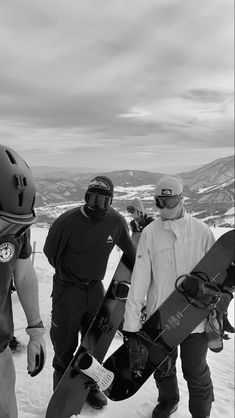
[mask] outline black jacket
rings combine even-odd
[[[102,280],[105,274],[109,256],[114,246],[117,245],[124,253],[132,265],[134,265],[135,257],[135,247],[130,237],[128,227],[124,217],[111,207],[107,216],[100,220],[95,220],[84,216],[80,207],[68,211],[60,216],[53,224],[49,231],[44,247],[44,251],[50,263],[55,269],[55,278],[68,282]]]

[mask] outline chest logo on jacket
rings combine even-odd
[[[15,248],[14,245],[8,242],[0,244],[0,262],[2,263],[6,263],[10,261],[13,257],[15,252]]]
[[[109,235],[107,239],[107,243],[110,244],[112,244],[113,243],[113,239],[111,235]]]

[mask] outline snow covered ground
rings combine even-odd
[[[16,294],[13,295],[13,304],[15,327],[15,334],[24,345],[23,350],[14,354],[15,365],[17,375],[16,390],[19,413],[19,418],[44,418],[47,405],[52,393],[52,362],[53,352],[49,336],[50,321],[52,278],[53,271],[42,252],[43,245],[47,232],[45,228],[33,227],[32,232],[32,242],[36,241],[36,251],[34,265],[38,275],[39,283],[41,313],[46,329],[47,357],[45,368],[37,377],[31,379],[26,370],[26,346],[28,339],[24,329],[26,325],[24,315]],[[220,353],[208,352],[208,360],[214,385],[215,397],[211,418],[234,418],[234,335],[224,343],[224,350]],[[110,401],[105,409],[97,411],[85,404],[80,415],[89,418],[95,417],[104,418],[151,418],[153,408],[157,402],[157,390],[151,376],[146,383],[138,393],[128,400],[117,403]],[[175,418],[186,418],[190,417],[187,406],[188,400],[187,388],[181,372],[180,362],[178,360],[178,375],[181,398],[178,410],[171,416]],[[121,253],[115,249],[111,255],[104,283],[107,288]],[[110,348],[109,353],[115,350],[122,341],[117,334]],[[216,238],[229,230],[227,228],[212,228]],[[234,323],[234,303],[231,302],[229,312],[230,323]]]

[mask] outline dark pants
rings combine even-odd
[[[53,285],[52,302],[52,318],[50,334],[51,339],[54,349],[53,367],[55,368],[53,379],[53,388],[55,389],[72,358],[73,354],[78,346],[78,333],[81,332],[81,337],[84,335],[104,298],[104,289],[101,281],[94,281],[87,285],[68,286],[54,281]]]
[[[195,333],[188,336],[180,346],[180,354],[183,374],[184,378],[187,382],[189,394],[189,410],[193,417],[205,417],[210,415],[211,407],[214,400],[213,389],[209,368],[206,361],[206,357],[208,348],[207,343],[207,339],[205,333]],[[173,404],[179,402],[179,392],[175,367],[177,356],[177,350],[173,356],[171,369],[166,376],[162,376],[160,372],[155,371],[154,376],[159,392],[158,402],[169,402]]]

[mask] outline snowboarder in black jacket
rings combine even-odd
[[[50,336],[55,351],[53,360],[54,374],[54,390],[71,360],[78,343],[78,332],[83,337],[104,298],[104,288],[102,282],[105,274],[110,253],[116,244],[123,251],[132,267],[135,260],[135,247],[131,239],[125,218],[111,207],[113,196],[113,182],[105,176],[96,176],[90,183],[85,194],[85,204],[62,214],[51,226],[44,247],[44,251],[50,263],[55,268],[52,297],[52,319]],[[107,400],[97,386],[90,390],[87,401],[93,408],[100,409],[107,404]]]

